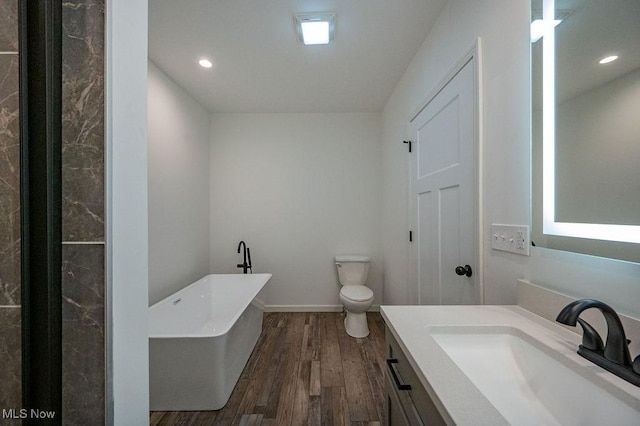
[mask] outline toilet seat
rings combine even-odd
[[[372,290],[366,286],[358,285],[351,285],[347,286],[343,286],[340,292],[343,297],[349,300],[356,302],[364,302],[373,299],[374,294]]]

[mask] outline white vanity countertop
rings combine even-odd
[[[619,389],[631,399],[637,399],[640,403],[640,388],[633,385],[596,366],[578,355],[576,351],[581,341],[581,336],[571,332],[560,325],[542,318],[518,306],[381,306],[381,313],[387,325],[405,353],[422,384],[430,395],[439,409],[448,413],[447,421],[460,425],[500,425],[509,423],[504,418],[456,365],[429,333],[428,326],[457,325],[482,326],[507,326],[519,329],[588,369],[594,371],[607,382]]]

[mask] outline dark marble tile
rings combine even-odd
[[[63,240],[68,241],[102,241],[104,237],[104,1],[76,1],[64,1],[63,8],[63,219]]]
[[[3,307],[0,310],[0,365],[3,371],[2,382],[0,386],[0,409],[19,409],[21,406],[21,343],[21,309],[18,307],[13,308]]]
[[[63,324],[63,424],[68,425],[91,425],[104,424],[105,416],[104,406],[105,402],[105,369],[104,356],[105,338],[104,327],[105,323],[104,300],[104,259],[105,253],[103,245],[63,245],[63,304],[62,308]]]
[[[18,55],[0,55],[0,305],[20,305],[20,175],[19,129],[18,68]]]
[[[0,0],[0,52],[18,52],[18,0]]]

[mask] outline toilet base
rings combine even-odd
[[[344,320],[345,330],[348,335],[352,337],[359,338],[363,338],[369,336],[369,330],[366,316],[366,312],[360,313],[352,313],[347,311],[346,316]]]

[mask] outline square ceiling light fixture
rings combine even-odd
[[[306,45],[312,45],[327,44],[334,39],[334,24],[336,13],[306,13],[304,14],[298,14],[294,15],[298,39]]]

